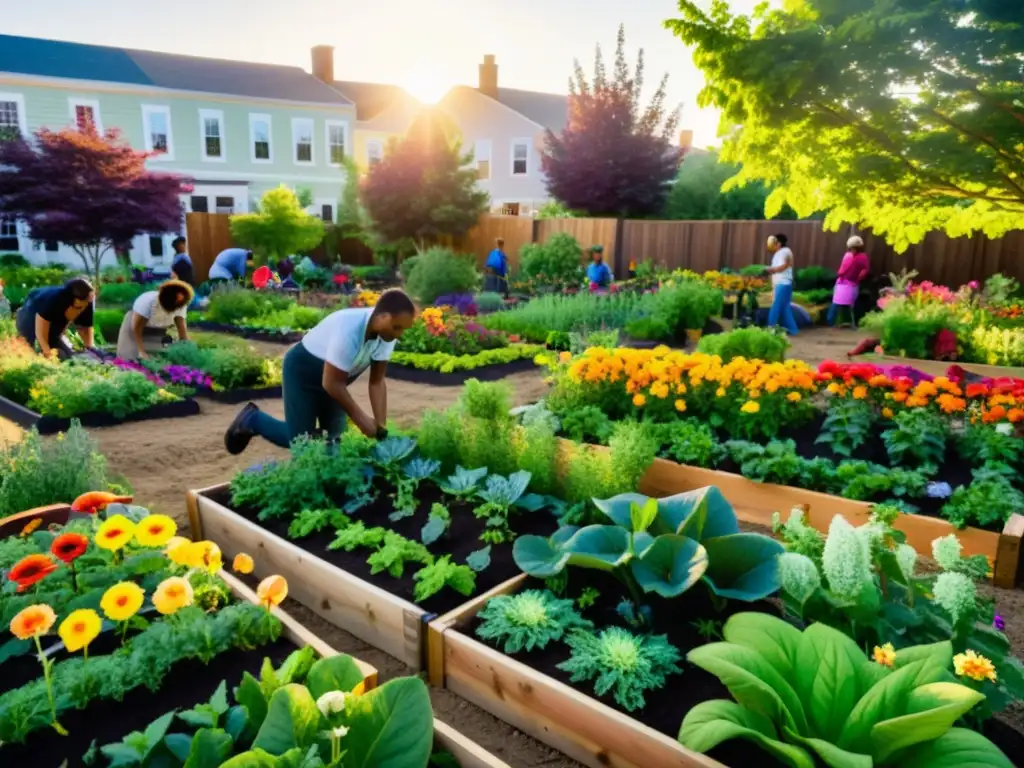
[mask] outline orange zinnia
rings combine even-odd
[[[69,564],[86,552],[88,545],[88,539],[83,535],[76,533],[64,533],[57,537],[52,544],[50,550],[53,555],[65,563]]]
[[[284,577],[279,575],[272,575],[263,580],[257,587],[257,596],[261,604],[268,608],[275,606],[280,605],[287,596],[288,592],[288,584]]]
[[[100,491],[95,491],[83,494],[76,498],[72,505],[72,510],[76,512],[81,512],[92,514],[104,510],[108,506],[115,503],[119,503],[126,504],[132,501],[132,496],[119,496],[108,492]]]
[[[58,568],[57,564],[44,554],[32,554],[25,557],[12,567],[8,575],[9,580],[19,583],[17,592],[23,592],[30,586],[38,582]]]
[[[43,604],[36,604],[28,606],[14,616],[10,624],[10,630],[14,636],[21,640],[25,640],[44,635],[51,629],[56,620],[56,615],[50,606]]]

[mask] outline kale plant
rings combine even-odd
[[[486,486],[476,494],[484,503],[474,509],[475,517],[487,519],[487,528],[481,536],[482,541],[493,544],[508,541],[512,535],[509,525],[509,518],[512,508],[516,506],[531,511],[536,511],[543,505],[543,500],[535,495],[523,495],[528,487],[531,476],[529,472],[520,471],[506,477],[491,475],[486,478]]]
[[[875,416],[871,406],[866,400],[844,399],[833,399],[829,404],[828,411],[816,443],[829,445],[833,453],[847,458],[852,456],[855,450],[864,444],[870,435]]]
[[[384,535],[382,546],[368,558],[367,562],[371,567],[371,574],[375,575],[386,570],[392,576],[396,578],[402,578],[406,562],[416,562],[426,565],[433,562],[433,556],[422,544],[408,539],[388,529]]]
[[[389,519],[394,522],[413,515],[416,510],[417,504],[416,493],[422,481],[436,474],[440,467],[440,462],[429,459],[417,458],[411,460],[403,467],[402,472],[395,483],[395,511],[389,515]]]
[[[619,627],[610,627],[597,634],[579,630],[572,632],[566,640],[572,652],[569,660],[558,665],[559,669],[571,673],[571,681],[575,683],[593,680],[595,693],[602,696],[613,690],[614,700],[629,713],[645,707],[644,692],[664,687],[667,675],[683,672],[678,663],[682,654],[661,635],[637,636]]]
[[[488,473],[487,467],[469,470],[457,465],[454,473],[438,484],[443,492],[460,500],[467,500],[476,494],[481,483]]]
[[[292,539],[300,539],[323,530],[329,526],[336,529],[344,528],[351,523],[351,519],[339,509],[305,509],[289,523],[288,536]]]
[[[450,555],[445,555],[426,565],[415,573],[414,601],[419,603],[433,596],[447,585],[462,595],[467,596],[471,595],[476,587],[476,574],[469,566],[452,564]]]
[[[478,615],[481,622],[475,631],[477,636],[501,646],[505,653],[510,654],[544,648],[552,640],[559,641],[569,630],[576,629],[592,630],[593,624],[578,614],[571,599],[560,599],[547,590],[528,590],[512,595],[503,595],[492,598]]]

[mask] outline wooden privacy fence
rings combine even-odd
[[[229,227],[230,216],[226,214],[188,213],[186,217],[186,232],[188,252],[193,264],[194,276],[197,285],[207,279],[212,262],[221,251],[234,246]]]

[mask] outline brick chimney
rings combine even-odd
[[[312,56],[312,72],[313,76],[325,83],[333,86],[334,82],[334,47],[327,45],[319,45],[313,47],[311,52]]]
[[[479,85],[478,90],[482,93],[496,100],[498,99],[498,68],[494,55],[485,55],[483,63],[479,67]]]
[[[693,131],[688,129],[684,130],[681,130],[679,136],[679,147],[684,153],[692,149],[693,141]]]

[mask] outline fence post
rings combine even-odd
[[[625,220],[622,218],[616,218],[615,243],[613,257],[613,271],[616,279],[621,279],[628,277],[623,261],[623,237]]]

